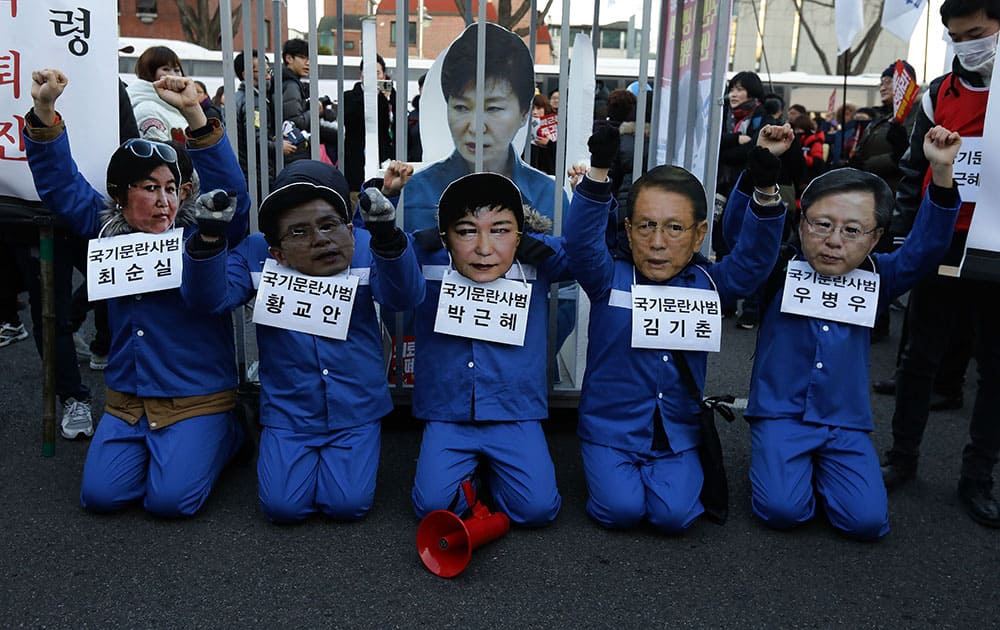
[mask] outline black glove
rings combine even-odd
[[[618,152],[620,135],[618,129],[610,125],[604,125],[599,127],[588,139],[588,145],[591,155],[591,166],[595,168],[601,168],[606,169],[611,167],[614,159]]]
[[[221,189],[217,189],[206,193],[199,196],[195,204],[194,213],[200,233],[206,236],[215,237],[224,237],[236,210],[236,192],[227,192]]]
[[[359,211],[367,229],[372,237],[373,248],[383,251],[387,249],[395,250],[400,243],[395,222],[395,207],[381,192],[378,188],[370,187],[362,191],[359,197]],[[405,245],[405,238],[402,243]]]
[[[747,159],[747,171],[755,188],[768,189],[776,185],[781,166],[781,162],[779,158],[763,147],[756,146],[750,150]]]

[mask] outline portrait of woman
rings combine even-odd
[[[483,86],[483,100],[478,103],[476,85],[478,24],[473,24],[466,29],[439,58],[428,74],[421,99],[421,137],[426,161],[439,160],[415,174],[403,192],[404,228],[408,232],[435,226],[438,200],[445,189],[452,181],[476,171],[477,153],[482,157],[482,171],[500,173],[517,183],[526,204],[549,218],[553,216],[555,185],[553,178],[533,168],[523,161],[520,155],[524,145],[535,92],[533,63],[528,48],[519,36],[495,24],[486,24],[485,79]],[[481,121],[482,139],[479,145],[476,124],[477,108]],[[564,197],[564,207],[568,207],[568,200]]]

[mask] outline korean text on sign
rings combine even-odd
[[[87,267],[87,283],[89,299],[93,301],[115,297],[179,288],[182,280],[182,269],[183,231],[179,227],[159,234],[136,233],[90,240],[88,244]]]
[[[956,183],[959,187],[959,193],[963,202],[978,202],[979,195],[982,157],[985,144],[982,137],[962,137],[962,145],[953,164],[953,175]]]
[[[875,273],[858,269],[842,276],[828,276],[817,273],[806,261],[794,260],[788,264],[781,306],[781,312],[868,327],[874,326],[879,292],[879,276]]]
[[[719,352],[721,343],[721,309],[718,294],[714,291],[690,288],[650,285],[632,285],[632,348],[641,348]]]
[[[308,276],[282,266],[272,259],[268,259],[263,268],[255,302],[253,319],[254,323],[340,340],[346,340],[360,279],[348,271],[334,276],[322,277]]]
[[[451,270],[443,277],[434,327],[434,332],[512,345],[523,346],[527,325],[531,288],[529,284],[501,278],[488,283],[476,283]]]

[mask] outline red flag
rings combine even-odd
[[[896,60],[893,74],[893,99],[894,117],[897,123],[902,123],[910,111],[915,102],[919,88],[915,80],[905,70],[902,60]]]
[[[837,92],[837,88],[834,88],[830,96],[828,104],[828,113],[832,121],[834,115],[836,102]]]

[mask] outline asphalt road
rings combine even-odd
[[[386,422],[376,504],[368,517],[355,524],[339,524],[318,517],[298,526],[279,527],[267,523],[257,506],[255,468],[229,468],[200,514],[186,521],[159,520],[136,508],[111,516],[94,516],[78,507],[79,480],[88,442],[59,441],[54,458],[41,456],[40,362],[30,341],[0,349],[0,599],[0,626],[65,628],[202,627],[346,627],[383,628],[444,627],[709,627],[988,628],[1000,626],[1000,532],[976,525],[961,511],[954,491],[974,392],[967,384],[965,410],[931,415],[918,480],[890,497],[891,533],[879,543],[859,544],[839,535],[822,516],[791,532],[767,530],[750,515],[748,477],[749,430],[742,420],[720,427],[731,484],[731,517],[723,527],[702,520],[681,536],[666,537],[646,528],[625,532],[606,531],[589,520],[584,511],[586,492],[571,411],[550,422],[548,434],[564,503],[556,523],[541,530],[518,529],[475,552],[467,571],[451,581],[430,574],[415,552],[416,522],[408,502],[421,431],[402,409]],[[729,319],[724,330],[724,352],[711,358],[708,392],[745,395],[755,333],[737,330]],[[891,398],[872,396],[878,428],[873,438],[880,452],[888,446]],[[896,336],[874,347],[872,373],[877,378],[891,373]],[[82,366],[83,375],[97,393],[103,387],[102,375]]]

